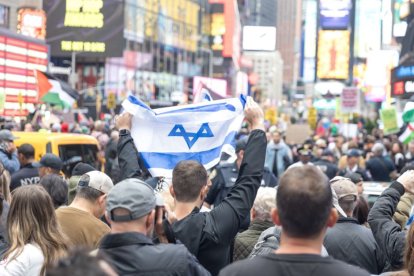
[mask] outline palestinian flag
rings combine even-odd
[[[47,73],[36,70],[36,74],[38,95],[39,100],[45,103],[60,105],[63,107],[72,107],[75,102],[79,96],[76,90],[72,89],[68,84],[58,79]]]
[[[406,129],[404,131],[399,137],[399,139],[402,143],[407,144],[414,138],[414,102],[409,102],[405,105],[403,113],[403,119],[404,123],[407,123]]]

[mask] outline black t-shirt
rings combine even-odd
[[[309,254],[270,254],[265,256],[258,256],[252,259],[237,262],[227,267],[220,272],[219,276],[248,276],[252,275],[269,276],[336,276],[369,276],[369,273],[357,267],[349,265],[343,262],[335,260],[330,257],[323,257],[319,255]]]
[[[32,164],[28,164],[24,166],[19,170],[12,175],[11,178],[10,190],[12,191],[17,188],[21,186],[29,185],[34,184],[38,184],[40,181],[39,173],[37,168],[33,167]]]

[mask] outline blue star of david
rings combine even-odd
[[[196,143],[199,138],[205,138],[214,137],[214,136],[208,124],[209,123],[203,123],[200,128],[196,133],[188,132],[185,130],[183,125],[179,124],[175,125],[171,131],[168,136],[173,136],[178,137],[182,136],[186,142],[190,150],[195,143]]]

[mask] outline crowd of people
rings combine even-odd
[[[245,110],[245,119],[249,127],[241,131],[237,137],[234,155],[224,154],[219,164],[209,171],[195,160],[181,160],[173,170],[171,182],[166,184],[164,179],[151,177],[147,170],[131,135],[132,114],[125,113],[117,117],[114,129],[103,130],[99,124],[91,133],[100,143],[101,155],[106,156],[105,173],[84,162],[77,163],[69,175],[62,175],[63,162],[59,156],[49,153],[36,162],[35,148],[30,144],[22,144],[17,148],[14,143],[17,138],[8,129],[0,130],[0,275],[224,275],[414,275],[414,231],[412,209],[414,202],[414,142],[406,146],[399,143],[395,136],[369,135],[347,138],[341,135],[313,137],[298,145],[290,145],[284,142],[284,134],[275,127],[266,128],[262,109],[249,98]],[[387,183],[387,187],[371,207],[365,196],[363,183],[368,181]]]

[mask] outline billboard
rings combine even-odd
[[[365,97],[366,101],[373,102],[381,102],[387,99],[387,96],[391,95],[390,91],[391,89],[391,69],[397,65],[399,57],[398,51],[392,50],[379,50],[369,52],[367,59],[367,66],[364,78],[363,79],[363,84],[365,88]]]
[[[224,32],[220,35],[213,35],[213,44],[222,44],[222,57],[229,58],[233,58],[238,55],[239,55],[238,50],[239,52],[238,46],[240,42],[239,32],[242,30],[239,30],[240,25],[238,17],[238,10],[236,1],[217,0],[209,0],[209,4],[211,5],[212,14],[213,16],[217,15],[220,19],[219,23],[225,26],[221,25],[220,28],[224,28]],[[216,22],[214,17],[212,17],[212,24],[211,29],[216,28]]]
[[[48,46],[45,44],[33,39],[27,38],[23,36],[9,33],[8,30],[0,29],[0,93],[3,104],[0,113],[4,116],[27,116],[29,112],[34,110],[34,104],[38,104],[38,95],[35,74],[35,70],[46,71],[48,62]]]
[[[350,31],[342,31],[320,30],[318,37],[317,66],[317,77],[320,79],[339,79],[344,80],[348,79],[349,73],[350,45]]]
[[[395,97],[410,98],[414,93],[414,63],[408,63],[410,64],[401,65],[394,68],[391,72],[391,95]]]
[[[320,24],[321,29],[347,29],[349,25],[350,21],[350,14],[352,7],[352,0],[319,0]]]
[[[276,46],[276,27],[249,26],[243,26],[243,50],[266,51],[274,51]]]
[[[46,37],[46,15],[44,11],[40,10],[26,8],[24,9],[19,9],[18,14],[17,33],[18,33],[35,38],[44,40]]]
[[[188,0],[146,0],[145,25],[145,36],[166,45],[195,52],[197,50],[198,34],[198,19],[200,6],[192,1]]]
[[[124,5],[122,0],[43,0],[43,7],[47,15],[47,32],[46,41],[51,47],[51,54],[54,56],[70,56],[72,52],[76,52],[83,56],[96,56],[101,57],[122,56],[125,42],[123,38],[124,22]]]

